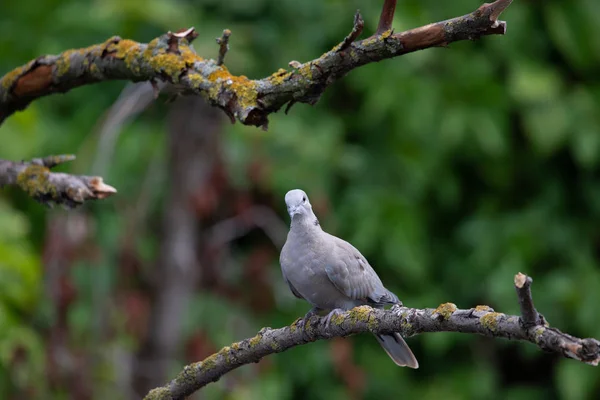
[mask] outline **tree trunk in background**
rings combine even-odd
[[[155,285],[148,332],[137,358],[137,366],[134,370],[134,383],[137,396],[144,396],[151,388],[162,385],[168,377],[169,369],[177,358],[182,347],[182,326],[187,307],[195,289],[200,273],[198,254],[201,226],[194,209],[192,197],[207,185],[215,164],[219,159],[219,138],[222,120],[218,110],[210,107],[199,97],[186,97],[175,102],[170,113],[168,126],[169,142],[169,193],[166,197],[162,226],[162,236],[158,261],[155,272]]]

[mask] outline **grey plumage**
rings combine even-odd
[[[338,310],[348,310],[360,305],[369,305],[380,309],[385,305],[399,303],[398,297],[386,289],[377,274],[358,250],[349,243],[322,230],[305,192],[296,188],[288,192],[284,198],[291,218],[291,225],[286,242],[281,252],[280,262],[284,279],[295,296],[309,302],[314,307],[307,315],[323,310],[330,310],[333,314]],[[418,368],[418,363],[411,350],[399,334],[389,335],[375,335],[378,341],[387,353],[397,365]]]

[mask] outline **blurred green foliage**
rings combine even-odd
[[[298,187],[309,192],[325,229],[352,242],[369,259],[386,284],[410,307],[433,307],[450,300],[465,309],[483,303],[508,314],[519,312],[511,278],[519,271],[533,275],[535,305],[555,327],[578,336],[600,337],[596,311],[600,298],[600,84],[597,74],[600,63],[600,2],[595,0],[515,1],[501,18],[508,21],[508,35],[452,44],[450,49],[431,49],[360,68],[329,88],[317,106],[296,105],[289,114],[272,115],[269,132],[239,125],[226,126],[223,142],[228,174],[238,187],[250,186],[246,172],[253,161],[267,166],[260,186],[280,199],[287,190]],[[218,55],[214,40],[225,27],[233,31],[226,63],[233,73],[260,79],[294,60],[305,61],[319,56],[343,38],[351,27],[353,13],[360,8],[366,21],[366,33],[375,29],[382,1],[293,0],[248,0],[229,2],[213,0],[22,0],[2,3],[0,21],[0,70],[2,74],[38,56],[103,41],[114,34],[145,42],[164,32],[195,25],[200,35],[193,46],[205,58]],[[102,173],[106,181],[119,189],[118,197],[85,206],[95,224],[95,242],[103,257],[81,260],[71,276],[80,294],[70,311],[68,324],[78,348],[97,356],[92,383],[97,398],[124,398],[110,349],[135,349],[138,343],[114,322],[117,334],[107,337],[97,332],[95,315],[116,291],[119,243],[127,220],[122,216],[138,202],[149,167],[164,159],[166,105],[160,100],[146,113],[125,125],[107,171],[91,171],[97,147],[96,126],[125,84],[108,82],[41,99],[0,126],[0,158],[19,159],[73,152],[79,159],[64,169],[75,173]],[[369,335],[352,338],[355,363],[365,376],[364,398],[475,399],[592,399],[600,393],[599,372],[590,366],[544,354],[530,345],[457,334],[429,334],[408,340],[422,366],[418,371],[396,368]],[[57,321],[45,304],[42,255],[48,218],[67,211],[47,211],[10,187],[0,197],[0,397],[36,386],[33,398],[67,398],[60,388],[48,387],[44,331]],[[245,367],[234,373],[240,378],[232,388],[225,379],[204,389],[207,398],[252,399],[346,399],[350,392],[334,367],[330,342],[319,342],[270,357],[270,366],[258,374]],[[309,308],[286,292],[275,258],[270,272],[277,306],[267,313],[254,313],[248,307],[207,290],[198,293],[187,314],[185,335],[201,328],[217,348],[252,335],[261,327],[287,325]],[[398,3],[394,26],[399,31],[470,12],[481,3],[463,0],[450,2],[406,0]],[[156,228],[164,193],[158,189],[150,194],[150,219],[134,246],[150,267],[158,251]],[[232,280],[241,280],[242,250]],[[165,171],[153,169],[157,182],[166,183]],[[287,222],[282,199],[277,212]]]

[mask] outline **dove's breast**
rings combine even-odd
[[[287,280],[302,297],[314,306],[326,310],[337,308],[350,309],[356,306],[358,302],[349,298],[337,289],[326,274],[326,266],[334,250],[333,248],[329,248],[325,242],[305,235],[294,235],[291,231],[281,253],[280,261],[283,275]]]

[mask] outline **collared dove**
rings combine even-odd
[[[327,320],[328,325],[332,315],[362,305],[381,308],[385,305],[399,303],[398,297],[384,287],[379,277],[359,251],[349,243],[322,230],[305,192],[296,188],[286,193],[285,200],[291,220],[291,225],[286,242],[281,252],[280,263],[284,279],[295,296],[308,302],[314,307],[305,315],[304,322],[309,317],[323,311],[330,311]],[[397,365],[418,368],[418,362],[412,352],[399,333],[388,335],[375,335],[378,341],[390,357]]]

